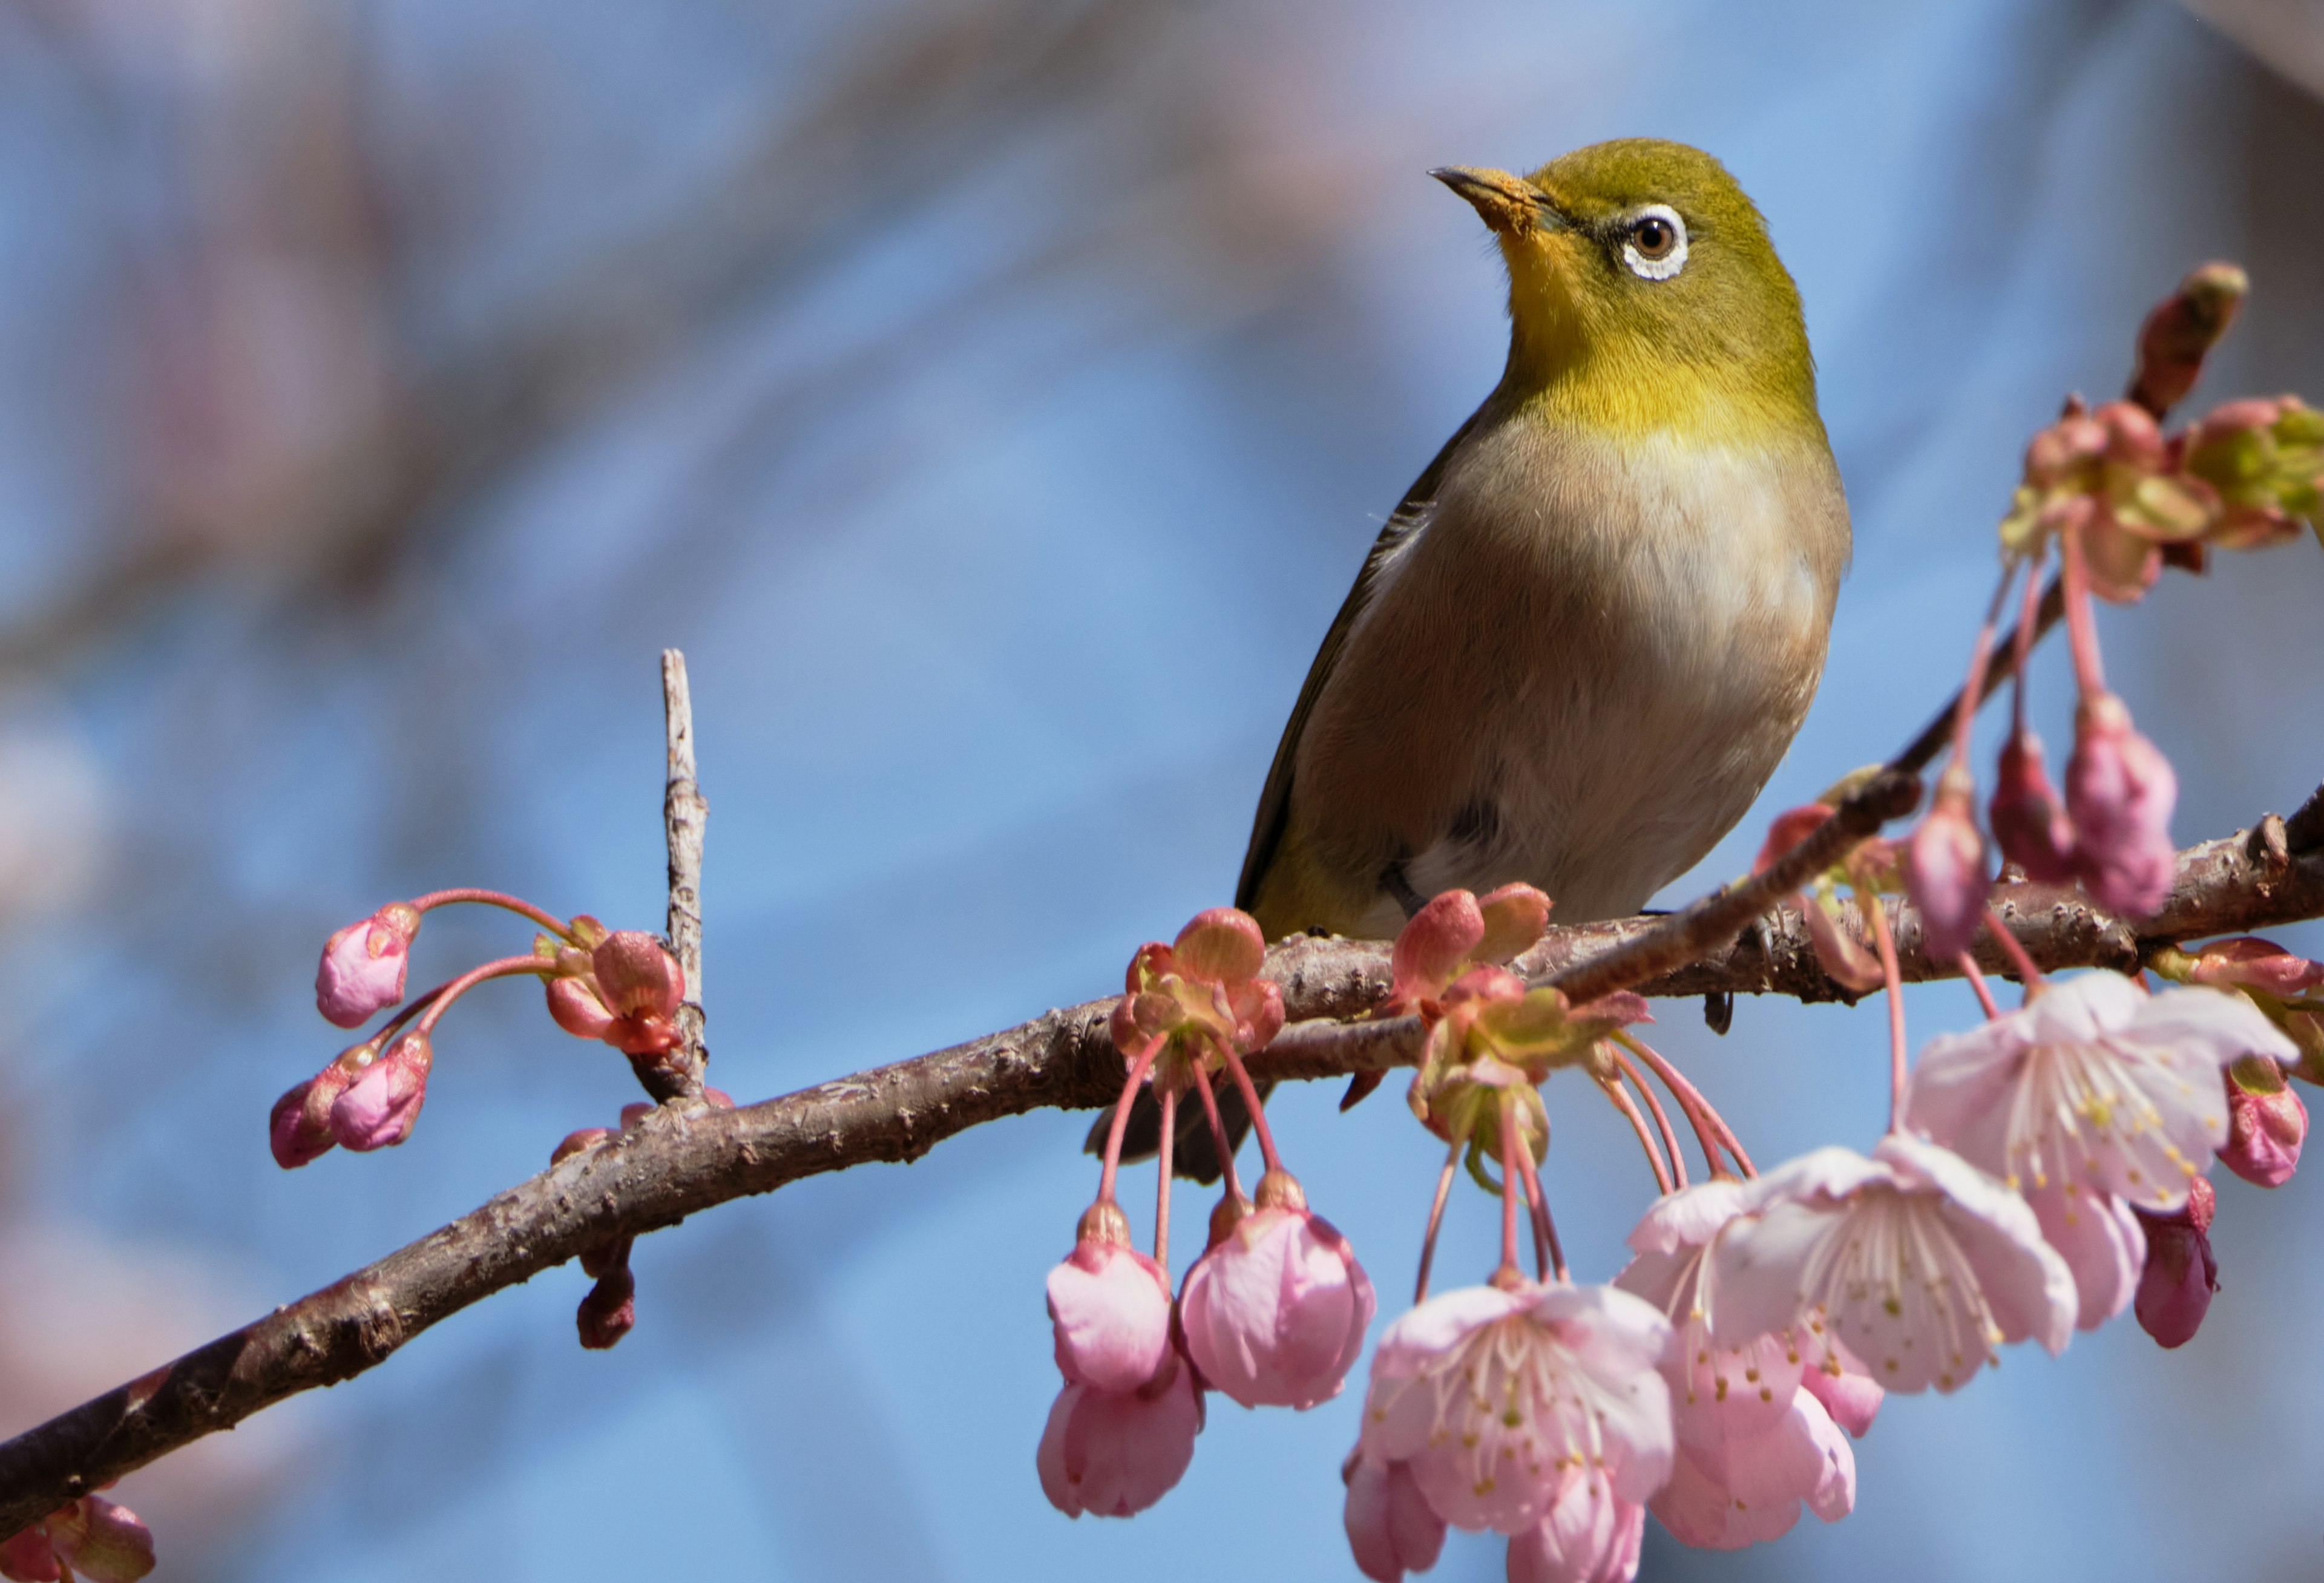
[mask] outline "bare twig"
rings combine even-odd
[[[691,1097],[700,1094],[706,1062],[700,892],[707,805],[697,782],[689,684],[683,652],[672,648],[662,651],[661,668],[666,724],[667,771],[664,813],[668,856],[667,941],[683,972],[687,994],[675,1019],[682,1041],[678,1052],[679,1094],[656,1098]]]
[[[729,1112],[683,1102],[501,1194],[474,1212],[333,1284],[0,1446],[0,1533],[12,1533],[62,1504],[195,1439],[225,1429],[283,1397],[364,1372],[422,1330],[482,1298],[614,1238],[641,1235],[719,1203],[859,1164],[916,1159],[940,1140],[978,1124],[1045,1107],[1096,1108],[1118,1099],[1123,1066],[1107,1032],[1111,999],[1076,1006],[946,1050]],[[2093,963],[2128,967],[2159,943],[2271,927],[2324,914],[2324,840],[2292,842],[2285,830],[2324,827],[2324,817],[2309,809],[2182,851],[2176,883],[2155,919],[2135,929],[2071,891],[2027,885],[2001,888],[1997,910],[2044,971]],[[1346,1075],[1409,1063],[1418,1048],[1417,1019],[1348,1022],[1386,997],[1389,948],[1379,943],[1296,938],[1270,950],[1266,972],[1282,985],[1293,1026],[1252,1062],[1253,1075],[1274,1080]],[[1849,995],[1821,972],[1798,918],[1782,911],[1751,936],[1644,984],[1648,994],[1693,997],[1716,989],[1834,1000]],[[1520,964],[1531,970],[1616,959],[1669,920],[1637,918],[1556,930]],[[1928,960],[1912,908],[1894,904],[1902,971],[1909,980],[1950,976],[1958,964]]]

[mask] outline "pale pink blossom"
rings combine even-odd
[[[1838,1358],[1826,1357],[1825,1329],[1809,1320],[1723,1348],[1711,1339],[1718,1291],[1712,1249],[1737,1223],[1743,1205],[1742,1185],[1718,1177],[1665,1197],[1650,1208],[1628,1240],[1637,1256],[1614,1284],[1656,1305],[1674,1325],[1674,1339],[1660,1365],[1672,1394],[1676,1456],[1672,1480],[1651,1502],[1653,1511],[1683,1543],[1727,1549],[1777,1537],[1795,1523],[1803,1500],[1828,1522],[1852,1509],[1855,1476],[1853,1452],[1803,1376],[1842,1374]],[[1877,1410],[1880,1391],[1871,1385],[1868,1410]]]
[[[408,904],[399,902],[382,907],[376,914],[334,932],[327,940],[320,959],[316,987],[318,1008],[327,1020],[342,1027],[357,1027],[377,1011],[400,1001],[403,997],[410,945],[420,926],[420,915]]]
[[[330,1105],[331,1130],[340,1145],[358,1153],[401,1144],[409,1136],[423,1103],[433,1054],[428,1035],[414,1030],[398,1036],[382,1054],[369,1061]]]
[[[2043,1238],[2033,1211],[2016,1193],[1947,1149],[1893,1132],[1868,1157],[1837,1146],[1817,1150],[1757,1178],[1744,1192],[1746,1216],[1720,1238],[1713,1256],[1719,1302],[1711,1317],[1713,1339],[1728,1346],[1791,1326],[1817,1312],[1885,1389],[1907,1392],[1957,1389],[1994,1356],[1998,1344],[2032,1337],[2054,1354],[2070,1339],[2078,1310],[2072,1275]]]
[[[2294,1175],[2309,1121],[2304,1103],[2284,1080],[2275,1062],[2248,1056],[2230,1065],[2225,1078],[2229,1125],[2227,1141],[2217,1151],[2218,1159],[2238,1176],[2262,1187],[2275,1188]]]
[[[0,1576],[23,1583],[57,1583],[69,1568],[73,1575],[99,1583],[134,1583],[151,1571],[155,1564],[153,1539],[146,1525],[126,1508],[95,1495],[78,1498],[0,1544]]]
[[[1066,1381],[1117,1394],[1137,1390],[1155,1376],[1169,1352],[1171,1299],[1167,1275],[1154,1260],[1119,1241],[1090,1236],[1086,1229],[1067,1258],[1051,1270],[1047,1285],[1056,1365]]]
[[[1444,1293],[1419,1305],[1387,1329],[1375,1352],[1360,1441],[1364,1455],[1382,1463],[1406,1462],[1432,1510],[1453,1526],[1517,1534],[1540,1523],[1573,1477],[1601,1468],[1617,1496],[1641,1504],[1668,1478],[1673,1444],[1668,1390],[1655,1366],[1671,1332],[1668,1323],[1649,1303],[1612,1287],[1519,1283],[1512,1289],[1477,1286]]]
[[[1078,1383],[1066,1383],[1053,1404],[1037,1455],[1037,1468],[1044,1493],[1056,1508],[1075,1518],[1084,1513],[1126,1517],[1151,1506],[1181,1479],[1191,1460],[1204,1413],[1192,1370],[1170,1354],[1158,1376],[1133,1393],[1109,1393]]]
[[[2072,1183],[2056,1182],[2024,1192],[2045,1239],[2064,1261],[2074,1277],[2078,1296],[2077,1328],[2091,1330],[2121,1312],[2132,1301],[2146,1257],[2146,1242],[2137,1216],[2125,1201],[2114,1194],[2081,1189]]]
[[[2073,878],[2074,832],[2061,797],[2047,776],[2041,742],[2032,732],[2020,730],[2004,746],[1999,759],[1996,790],[1987,811],[1995,836],[2005,858],[2017,864],[2029,879],[2043,883],[2062,883]]]
[[[1941,778],[1931,811],[1905,842],[1901,858],[1905,887],[1920,915],[1923,951],[1932,961],[1949,961],[1971,945],[1984,919],[1988,886],[1983,842],[1973,819],[1973,785],[1965,765],[1950,765]]]
[[[2219,1068],[2246,1053],[2295,1059],[2292,1044],[2243,997],[2202,988],[2171,989],[2151,996],[2119,973],[2098,971],[2053,982],[2024,1007],[1965,1033],[1941,1035],[1927,1045],[1912,1076],[1906,1103],[1907,1124],[2013,1185],[2040,1189],[2054,1182],[2125,1198],[2137,1207],[2167,1210],[2176,1206],[2228,1134]]]
[[[1821,1321],[1812,1319],[1807,1325],[1823,1344],[1821,1363],[1804,1370],[1802,1387],[1813,1395],[1838,1426],[1854,1438],[1862,1438],[1868,1431],[1885,1398],[1885,1392],[1854,1354],[1824,1327],[1820,1333],[1815,1330]]]
[[[1406,1463],[1382,1465],[1357,1452],[1342,1468],[1347,1491],[1342,1521],[1358,1569],[1377,1583],[1397,1583],[1408,1572],[1427,1572],[1438,1560],[1447,1530],[1445,1523],[1431,1510]]]
[[[2073,866],[2084,888],[2098,904],[2134,918],[2148,916],[2161,905],[2175,874],[2176,853],[2168,830],[2176,794],[2175,773],[2161,751],[2134,729],[2127,708],[2116,695],[2103,692],[2086,696],[2077,713],[2076,744],[2067,768],[2066,803],[2076,834]]]
[[[2146,1239],[2146,1259],[2135,1296],[2137,1321],[2162,1347],[2173,1349],[2192,1339],[2207,1313],[2211,1296],[2218,1290],[2217,1264],[2207,1234],[2215,1209],[2215,1195],[2207,1179],[2198,1178],[2182,1206],[2168,1215],[2138,1214]]]
[[[1345,1238],[1328,1222],[1306,1210],[1297,1184],[1282,1173],[1269,1173],[1259,1190],[1259,1205],[1193,1266],[1185,1282],[1179,1311],[1186,1351],[1208,1384],[1245,1406],[1280,1405],[1304,1410],[1337,1394],[1361,1349],[1363,1335],[1376,1307],[1373,1290]]]
[[[1618,1496],[1603,1469],[1577,1470],[1563,1483],[1540,1522],[1510,1538],[1507,1560],[1508,1583],[1628,1583],[1637,1575],[1643,1533],[1644,1506]]]

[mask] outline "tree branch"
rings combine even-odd
[[[707,805],[697,783],[689,683],[683,652],[672,648],[662,651],[661,668],[665,709],[667,775],[664,812],[668,860],[667,941],[685,976],[686,998],[674,1019],[681,1039],[677,1065],[680,1086],[675,1094],[656,1093],[657,1100],[699,1095],[706,1063],[700,894]]]
[[[1118,1097],[1122,1065],[1108,1035],[1111,999],[1053,1012],[1017,1027],[734,1111],[680,1101],[496,1197],[475,1211],[329,1286],[0,1445],[0,1534],[13,1533],[77,1496],[296,1393],[340,1382],[375,1366],[415,1335],[471,1303],[616,1238],[641,1235],[714,1205],[860,1164],[915,1160],[942,1139],[984,1122],[1046,1107],[1097,1108]],[[2153,946],[2324,916],[2324,787],[2297,814],[2181,852],[2176,883],[2156,918],[2135,929],[2071,890],[2027,884],[2000,888],[1996,907],[2039,967],[2132,966]],[[1416,1054],[1417,1020],[1350,1021],[1380,1002],[1388,984],[1387,944],[1336,939],[1288,940],[1269,952],[1267,973],[1281,984],[1293,1026],[1252,1062],[1253,1073],[1277,1080],[1385,1071]],[[1640,985],[1648,995],[1696,996],[1717,990],[1827,1000],[1851,997],[1821,971],[1798,916],[1784,910],[1733,943]],[[1674,919],[1637,918],[1554,929],[1519,967],[1579,982],[1601,962],[1635,962],[1637,943],[1669,931]],[[1923,956],[1912,907],[1891,904],[1906,978],[1926,980],[1953,971]],[[1989,942],[1980,957],[1997,970],[2007,964]]]

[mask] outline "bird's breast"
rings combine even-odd
[[[1617,440],[1515,418],[1476,432],[1447,466],[1428,519],[1385,563],[1302,741],[1295,778],[1295,823],[1316,858],[1351,879],[1387,865],[1416,894],[1526,879],[1549,891],[1568,921],[1628,913],[1700,858],[1747,810],[1803,719],[1820,675],[1849,530],[1840,481],[1821,435],[1792,436],[1759,449],[1693,444],[1665,435]],[[1363,926],[1392,931],[1398,916],[1388,896],[1374,894]]]

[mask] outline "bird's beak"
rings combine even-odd
[[[1491,230],[1505,236],[1520,236],[1536,230],[1571,230],[1572,222],[1558,210],[1542,191],[1514,174],[1496,170],[1454,166],[1437,169],[1428,172],[1471,203]]]

